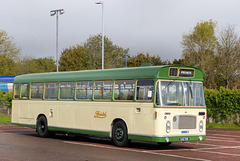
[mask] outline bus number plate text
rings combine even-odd
[[[186,141],[190,141],[190,138],[179,138],[179,141],[182,142]]]

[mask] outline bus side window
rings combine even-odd
[[[111,100],[112,98],[113,82],[111,81],[95,81],[95,85],[94,89],[95,87],[94,94],[94,99],[99,100]]]
[[[14,87],[14,98],[17,99],[20,97],[20,84],[15,84]]]
[[[114,98],[114,100],[132,100],[134,99],[134,95],[135,81],[133,80],[122,80],[120,81],[115,81]]]
[[[29,97],[29,84],[21,84],[21,98],[24,99],[28,99]]]
[[[73,100],[75,91],[75,82],[61,82],[60,85],[60,99]]]
[[[45,93],[44,98],[47,99],[57,99],[58,97],[58,91],[59,83],[45,83]]]
[[[154,85],[154,80],[138,80],[137,83],[137,95],[136,99],[138,100],[142,100],[151,101],[153,97]]]
[[[31,88],[31,99],[42,99],[43,93],[43,85],[45,84],[41,83],[32,83]]]
[[[90,100],[92,99],[93,83],[92,81],[88,81],[84,82],[77,82],[77,88],[76,95],[76,99],[81,100]]]

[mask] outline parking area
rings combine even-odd
[[[200,142],[183,142],[173,143],[167,147],[160,147],[155,143],[142,142],[134,141],[132,143],[129,147],[123,148],[116,147],[111,143],[109,139],[91,137],[87,139],[82,138],[61,136],[57,136],[53,139],[58,139],[67,144],[71,144],[98,148],[109,149],[113,149],[121,151],[126,151],[133,152],[142,153],[150,155],[164,156],[168,156],[181,159],[192,160],[201,160],[224,161],[235,161],[239,160],[240,156],[240,131],[238,130],[209,129],[207,129],[207,140]],[[7,134],[12,133],[30,136],[32,135],[36,135],[34,129],[32,129],[10,125],[0,124],[0,134]]]

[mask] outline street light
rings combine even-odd
[[[55,16],[56,14],[56,59],[57,71],[58,73],[58,15],[60,12],[60,16],[61,15],[65,13],[64,9],[59,9],[57,10],[51,10],[50,12],[50,16]]]
[[[99,1],[99,2],[94,3],[97,4],[101,4],[102,6],[102,71],[104,68],[104,5],[103,1]]]
[[[127,59],[131,57],[127,54],[122,57],[125,58],[126,58],[126,69],[127,67]]]

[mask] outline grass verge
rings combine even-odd
[[[230,129],[240,129],[240,126],[236,124],[232,124],[226,123],[225,124],[221,123],[222,124],[214,123],[207,123],[207,126],[205,127],[210,128],[215,128]]]
[[[3,114],[1,112],[0,115],[0,123],[10,123],[11,121],[11,117]]]

